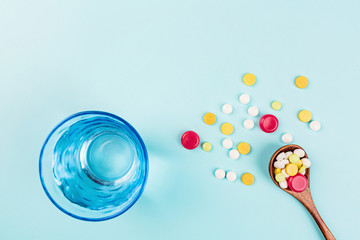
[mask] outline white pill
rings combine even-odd
[[[311,161],[307,158],[302,158],[301,160],[303,165],[307,168],[309,168],[311,165]]]
[[[321,126],[321,123],[317,121],[311,121],[309,125],[310,129],[314,131],[316,131],[320,130]]]
[[[259,114],[259,110],[256,106],[252,106],[248,108],[248,114],[253,117],[257,116]]]
[[[230,104],[224,104],[222,107],[222,111],[226,114],[231,114],[233,111],[233,106]]]
[[[286,172],[285,169],[281,169],[283,170],[280,172],[284,174],[287,179],[289,176]]]
[[[226,176],[227,180],[232,182],[236,180],[237,176],[235,172],[231,171],[228,171],[226,174]]]
[[[240,95],[239,100],[242,104],[248,104],[249,103],[251,99],[249,95],[245,94],[241,94],[243,95]]]
[[[280,160],[278,161],[284,160],[284,159],[286,156],[285,152],[281,152],[281,153],[277,155],[276,160]]]
[[[249,130],[253,128],[255,124],[253,120],[251,119],[247,119],[243,122],[243,126],[247,129],[249,129]]]
[[[286,180],[284,181],[279,183],[280,187],[284,189],[288,187],[287,181]]]
[[[286,160],[282,160],[282,161],[285,165],[290,163],[289,160],[285,159]]]
[[[283,142],[287,144],[292,142],[293,140],[293,139],[292,135],[288,133],[284,133],[281,138]]]
[[[284,165],[283,161],[275,161],[274,163],[274,167],[277,168],[283,169],[285,167],[285,163]]]
[[[289,156],[293,154],[293,152],[292,151],[288,151],[287,153],[286,151],[286,158],[284,159],[288,159]]]
[[[222,146],[227,149],[229,149],[233,147],[233,141],[232,140],[227,138],[228,139],[224,139],[222,142]]]
[[[238,150],[237,149],[233,149],[229,151],[229,157],[234,160],[238,159],[240,156],[240,154]]]
[[[294,152],[294,154],[298,155],[301,159],[302,158],[305,156],[305,151],[301,149],[295,149]]]
[[[215,172],[215,177],[218,179],[223,179],[225,176],[225,171],[222,169],[217,169]]]

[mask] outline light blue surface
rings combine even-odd
[[[314,200],[323,218],[338,239],[357,239],[360,211],[359,204],[359,146],[360,28],[359,1],[126,1],[31,1],[1,0],[0,5],[0,55],[1,163],[0,174],[1,204],[0,239],[222,239],[274,239],[280,237],[293,239],[322,239],[321,233],[305,209],[292,197],[279,189],[270,181],[267,171],[268,161],[272,153],[281,146],[280,133],[286,131],[293,133],[296,143],[304,147],[312,160],[311,185]],[[148,184],[141,199],[125,214],[112,220],[98,223],[83,222],[72,218],[59,211],[47,198],[41,187],[38,174],[38,160],[40,149],[47,135],[55,125],[69,115],[84,110],[103,110],[122,116],[138,130],[148,148],[150,164]],[[242,91],[250,94],[262,113],[273,113],[269,103],[276,98],[283,103],[283,108],[277,115],[280,120],[279,130],[273,134],[265,134],[256,129],[247,132],[239,124],[247,115],[237,98]],[[229,121],[235,124],[235,134],[231,137],[236,141],[248,141],[253,147],[252,153],[236,161],[229,159],[220,144],[219,123]],[[199,148],[193,151],[184,150],[179,143],[180,134],[187,129],[197,130],[202,139],[213,143],[214,150],[207,154]],[[213,170],[218,167],[233,170],[240,174],[249,171],[256,176],[255,184],[249,187],[237,182],[219,181],[213,177]],[[297,112],[303,108],[309,109],[324,126],[319,133],[311,132],[306,125],[297,120]],[[245,87],[239,79],[247,72],[254,72],[259,80],[254,87]],[[219,120],[214,127],[203,124],[201,118],[206,111],[215,111]],[[310,82],[308,89],[300,90],[294,87],[294,78],[299,75],[309,76]],[[220,113],[221,104],[229,102],[234,105],[235,111],[230,117]],[[342,182],[336,179],[341,174]]]

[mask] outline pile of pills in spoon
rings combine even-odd
[[[307,170],[311,165],[311,161],[307,158],[304,150],[300,149],[296,149],[293,151],[281,152],[276,156],[276,160],[273,165],[274,169],[275,180],[279,183],[280,187],[284,189],[287,188],[295,192],[301,192],[305,190],[308,185],[308,181],[305,175]]]

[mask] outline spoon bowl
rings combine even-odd
[[[305,208],[307,209],[314,219],[322,232],[326,240],[331,240],[335,239],[335,238],[327,226],[324,222],[317,210],[312,198],[310,188],[310,168],[306,169],[305,177],[307,178],[308,182],[307,186],[303,192],[294,192],[288,188],[282,189],[279,184],[275,179],[274,170],[276,169],[273,165],[276,158],[278,154],[282,152],[293,151],[296,149],[302,149],[305,153],[305,158],[309,158],[306,152],[303,148],[299,146],[294,144],[289,144],[291,145],[286,145],[278,149],[273,155],[270,160],[269,165],[269,173],[272,180],[278,187],[291,195],[304,205]]]

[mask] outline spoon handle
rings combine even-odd
[[[336,239],[321,217],[312,199],[310,191],[306,191],[306,197],[300,200],[301,204],[302,203],[312,216],[316,222],[323,234],[326,240],[336,240]]]

